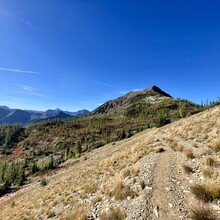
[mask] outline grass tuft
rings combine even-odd
[[[217,163],[218,164],[216,160],[214,158],[210,157],[209,156],[206,160],[206,164],[211,167],[217,167]]]
[[[186,150],[185,148],[185,154],[187,158],[191,159],[195,158],[194,153],[193,155],[193,150],[191,148],[187,148]]]
[[[203,172],[204,177],[211,178],[213,174],[213,170],[212,170],[209,168],[205,168],[202,170],[202,174]]]
[[[139,172],[140,172],[139,168],[135,165],[133,167],[132,165],[131,172],[134,177],[137,176],[138,176]]]
[[[105,212],[101,213],[100,218],[100,220],[124,220],[126,216],[125,215],[119,208],[115,209],[111,209],[108,213]]]
[[[205,205],[201,203],[202,204],[197,204],[197,205],[192,207],[190,211],[190,218],[194,220],[217,220],[216,216],[215,215],[209,207],[210,206],[205,206]]]
[[[48,184],[48,180],[46,178],[42,178],[40,181],[40,185],[42,186],[46,186]]]
[[[193,168],[188,165],[183,165],[183,167],[182,165],[183,169],[187,175],[188,174],[193,173]]]
[[[140,185],[142,189],[143,190],[146,186],[146,185],[143,179],[140,181]]]
[[[165,151],[164,148],[160,147],[159,147],[155,149],[155,153],[160,153]]]
[[[113,189],[112,196],[114,196],[116,200],[123,200],[127,198],[128,196],[135,197],[135,192],[132,190],[131,189],[128,185],[124,185],[120,179],[119,179],[115,181]]]
[[[220,139],[216,140],[211,146],[210,144],[210,148],[214,150],[216,153],[220,151]]]
[[[206,184],[198,183],[197,183],[190,187],[191,191],[195,196],[198,199],[204,202],[211,202],[216,199],[220,198],[220,188],[217,184],[213,182],[214,183],[209,182],[211,183],[204,183]]]

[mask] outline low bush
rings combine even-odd
[[[40,185],[42,186],[46,186],[48,184],[48,180],[46,178],[42,178],[40,181]]]

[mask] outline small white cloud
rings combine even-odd
[[[43,95],[37,92],[36,93],[36,89],[30,86],[26,85],[22,85],[19,87],[29,95],[32,95],[42,97]]]
[[[141,89],[133,89],[129,90],[126,90],[118,92],[119,93],[117,94],[124,95],[132,91],[135,92],[143,90]]]
[[[41,74],[39,72],[28,70],[17,69],[9,68],[1,68],[0,66],[0,71],[4,71],[13,72],[21,73],[36,74]]]
[[[33,92],[34,88],[33,90],[33,87],[29,86],[24,86],[26,85],[20,87],[22,88],[22,89],[29,92]]]

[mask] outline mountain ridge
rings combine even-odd
[[[0,124],[22,124],[22,125],[31,123],[44,120],[53,119],[61,119],[73,117],[77,117],[81,116],[86,115],[90,112],[89,111],[84,109],[76,112],[70,112],[61,110],[58,108],[54,110],[50,109],[44,112],[44,111],[27,110],[17,109],[12,109],[6,106],[0,106]]]
[[[93,110],[90,114],[92,115],[103,114],[108,114],[113,112],[113,110],[115,114],[118,110],[120,113],[120,108],[125,109],[127,109],[132,102],[132,99],[138,96],[144,95],[149,98],[145,101],[151,102],[152,103],[156,101],[160,101],[162,99],[169,98],[173,98],[172,96],[165,92],[155,85],[152,86],[144,90],[138,91],[131,91],[124,95],[115,99],[111,100],[108,101],[103,104],[97,108]]]

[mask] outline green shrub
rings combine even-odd
[[[48,184],[48,180],[46,178],[42,178],[40,181],[40,185],[42,186],[46,186]]]
[[[69,194],[65,196],[65,200],[68,201],[73,197],[71,196],[73,195]]]

